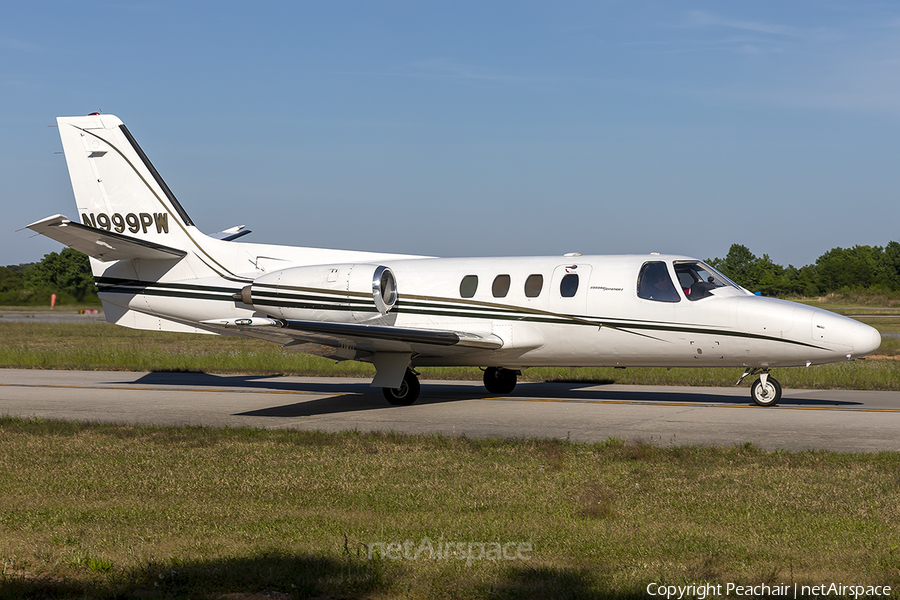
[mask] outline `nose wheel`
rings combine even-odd
[[[754,382],[751,388],[751,394],[752,398],[757,405],[764,406],[775,406],[781,398],[782,392],[782,388],[778,381],[771,377],[767,377],[767,381],[763,382],[763,377]]]
[[[753,384],[751,388],[751,396],[753,400],[757,405],[767,407],[775,406],[780,401],[782,394],[782,389],[780,383],[774,378],[769,375],[768,369],[757,368],[753,369],[747,369],[736,384],[739,385],[746,376],[759,373],[760,377]]]

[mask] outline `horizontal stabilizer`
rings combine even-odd
[[[132,237],[87,226],[70,220],[62,215],[55,215],[28,225],[27,228],[81,252],[102,262],[133,259],[168,260],[178,259],[187,255],[186,251],[162,245]]]
[[[225,241],[232,241],[251,233],[251,230],[245,229],[245,225],[239,225],[214,234],[210,234],[209,237]]]
[[[486,349],[500,349],[503,345],[503,340],[497,336],[487,333],[478,333],[369,325],[349,323],[286,320],[254,317],[242,319],[218,319],[202,321],[203,324],[231,327],[269,327],[284,328],[293,331],[324,335],[338,340],[350,338],[445,346],[459,346]]]

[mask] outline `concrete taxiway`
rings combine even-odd
[[[448,435],[555,438],[594,442],[613,437],[664,445],[732,445],[751,442],[765,449],[805,450],[816,449],[850,452],[900,451],[900,394],[893,392],[820,390],[785,390],[780,405],[773,408],[756,407],[750,400],[748,386],[720,388],[607,385],[560,383],[520,383],[510,396],[490,396],[478,382],[422,381],[422,396],[413,407],[391,407],[367,380],[339,378],[267,377],[235,375],[15,370],[0,370],[0,414],[127,424],[229,426],[337,431],[346,430],[416,433],[439,433]]]

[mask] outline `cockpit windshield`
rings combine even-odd
[[[674,268],[680,285],[688,300],[695,301],[712,296],[713,291],[720,288],[729,288],[740,289],[737,285],[726,277],[701,261],[674,261]]]

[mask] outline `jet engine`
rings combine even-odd
[[[267,315],[285,319],[343,322],[363,322],[388,316],[398,299],[397,283],[391,268],[381,265],[355,263],[293,267],[271,272],[259,277],[240,291],[240,301]]]

